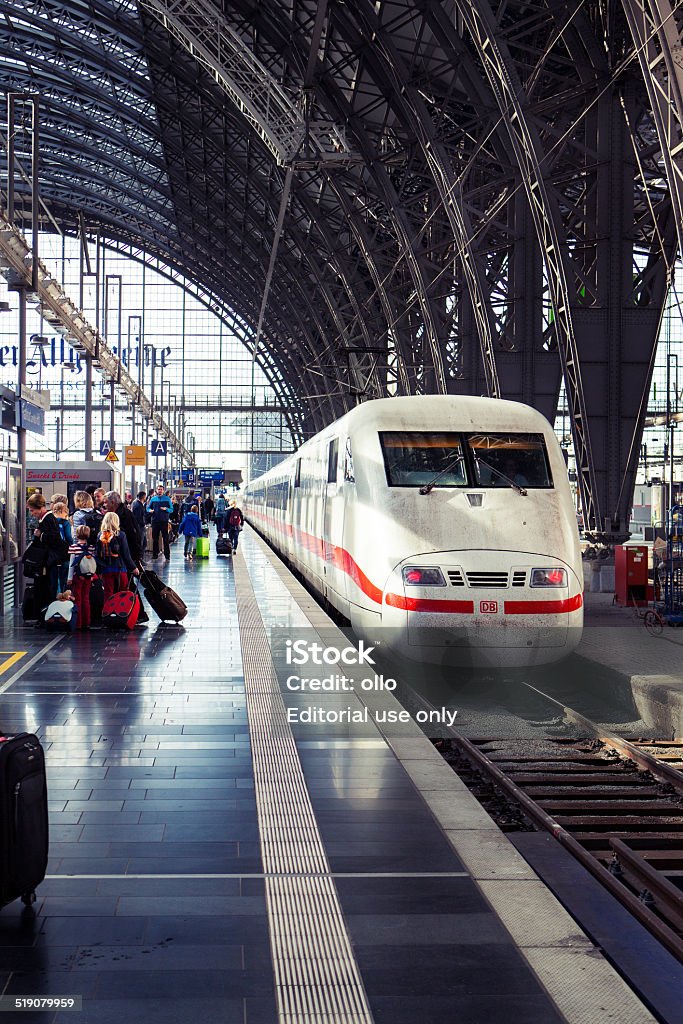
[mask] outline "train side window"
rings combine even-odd
[[[345,444],[344,467],[344,481],[349,482],[355,482],[355,478],[351,443],[351,439],[347,437]]]
[[[328,449],[328,460],[327,483],[336,483],[338,466],[339,444],[339,438],[335,438],[329,442]]]
[[[296,460],[295,476],[294,481],[294,487],[297,488],[301,486],[301,457]]]

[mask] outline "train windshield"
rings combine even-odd
[[[467,478],[461,434],[451,432],[403,432],[380,432],[380,438],[389,486],[403,486],[414,487],[428,485],[438,477],[438,486],[445,487],[467,486]]]
[[[551,488],[553,484],[544,437],[539,433],[481,433],[396,431],[379,433],[388,484],[394,487],[422,487],[426,493],[434,487],[486,487]]]
[[[483,487],[506,487],[511,483],[524,488],[548,488],[553,486],[543,434],[527,433],[482,433],[468,435],[467,442],[474,464],[475,485]]]

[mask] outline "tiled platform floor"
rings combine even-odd
[[[23,1013],[17,1020],[102,1024],[219,1021],[223,1024],[276,1024],[277,1018],[235,599],[234,572],[230,559],[184,562],[177,547],[164,574],[189,604],[189,614],[182,627],[149,626],[124,635],[95,632],[63,638],[3,692],[0,719],[4,731],[29,730],[41,734],[47,751],[51,820],[51,859],[33,923],[22,923],[19,903],[0,912],[0,983],[3,994],[83,996],[80,1013]],[[377,1024],[457,1023],[553,1024],[561,1018],[453,851],[402,767],[377,732],[340,741],[320,731],[299,736],[299,755],[372,1013]],[[262,569],[263,555],[246,534],[242,546],[264,622],[294,625],[303,621],[287,594],[271,587]],[[47,637],[5,620],[2,628],[3,650],[27,650],[26,664]]]

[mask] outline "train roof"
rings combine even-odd
[[[285,463],[321,440],[344,433],[352,435],[370,428],[377,430],[450,430],[460,431],[501,430],[525,430],[553,434],[553,428],[544,416],[530,406],[517,402],[476,396],[456,395],[425,395],[421,396],[400,396],[371,400],[363,403],[326,427],[284,460]],[[280,466],[276,466],[251,482],[277,475]]]
[[[450,429],[454,430],[505,429],[519,428],[522,424],[529,429],[543,430],[552,428],[543,415],[531,407],[518,402],[474,396],[446,395],[426,395],[422,396],[403,396],[371,400],[356,407],[339,420],[325,428],[320,434],[334,433],[337,427],[346,427],[350,430],[371,424],[376,425],[380,428],[407,429]]]

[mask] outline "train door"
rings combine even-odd
[[[336,437],[329,440],[326,451],[326,472],[323,495],[322,553],[324,561],[324,589],[326,598],[330,590],[334,591],[338,599],[344,599],[346,595],[343,553],[344,498],[343,489],[340,483],[340,439]]]

